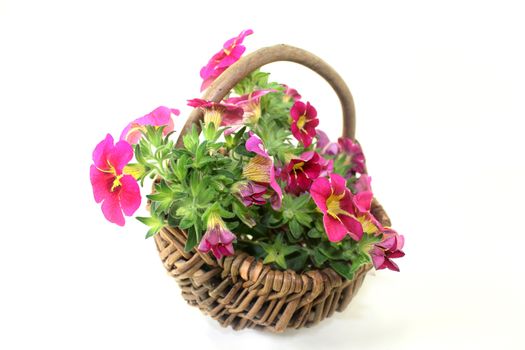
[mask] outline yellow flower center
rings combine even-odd
[[[300,130],[304,130],[304,127],[307,121],[306,117],[307,116],[303,115],[302,116],[301,115],[297,121],[297,126]]]
[[[120,180],[123,176],[123,174],[116,176],[114,180],[111,188],[111,192],[115,192],[113,191],[122,185],[120,181]]]
[[[352,216],[351,214],[344,210],[340,207],[340,202],[343,197],[344,197],[345,193],[339,194],[341,195],[336,195],[332,193],[328,198],[326,201],[327,209],[328,214],[337,219],[339,220],[338,215],[342,214],[343,215]]]
[[[117,175],[117,174],[116,170],[112,164],[107,161],[108,167],[110,168],[106,169],[103,169],[97,168],[99,171],[113,175],[115,177],[113,181],[112,186],[110,190],[112,193],[117,188],[122,185],[120,181],[124,174]]]
[[[362,225],[363,229],[364,232],[368,234],[374,234],[378,233],[379,230],[377,226],[372,223],[366,216],[362,215],[360,216],[358,216],[357,219]]]
[[[217,129],[220,125],[222,120],[222,116],[221,112],[215,109],[207,109],[204,115],[204,119],[205,125],[209,125],[211,123],[215,124],[214,125]]]
[[[296,163],[293,167],[294,172],[295,171],[300,170],[302,171],[303,169],[303,165],[306,163],[302,162],[300,162]]]

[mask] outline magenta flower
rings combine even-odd
[[[131,144],[137,144],[142,136],[142,131],[145,131],[147,125],[160,127],[161,126],[166,126],[163,130],[163,134],[166,135],[174,129],[174,123],[171,115],[179,116],[180,112],[178,109],[171,109],[167,107],[161,106],[141,118],[136,119],[127,125],[121,133],[120,140],[124,140]]]
[[[361,174],[360,176],[353,186],[355,193],[352,200],[355,208],[356,217],[362,225],[363,231],[369,234],[380,234],[383,229],[382,224],[375,218],[371,212],[371,206],[373,198],[373,193],[371,187],[371,177],[365,174]]]
[[[224,126],[237,125],[242,122],[244,113],[243,109],[234,105],[218,103],[210,101],[207,101],[203,99],[196,98],[188,101],[189,106],[202,109],[204,112],[204,121],[206,125],[213,122],[216,127],[220,126]]]
[[[285,88],[284,95],[284,101],[287,102],[291,100],[295,102],[295,101],[299,101],[301,98],[301,96],[296,89],[291,88],[285,84],[280,84]]]
[[[296,101],[290,110],[290,114],[292,119],[291,129],[293,136],[305,146],[303,147],[308,147],[311,145],[313,137],[317,134],[315,129],[319,123],[319,120],[317,118],[317,112],[315,108],[311,106],[309,102],[306,104],[300,101]]]
[[[240,59],[246,48],[242,44],[245,37],[254,33],[249,29],[247,30],[243,30],[237,37],[230,39],[223,44],[223,49],[214,55],[212,57],[209,61],[206,66],[201,68],[200,75],[203,80],[201,87],[201,91],[205,90],[212,82],[224,72],[227,68]]]
[[[402,250],[404,243],[404,237],[391,229],[386,229],[383,233],[383,238],[381,242],[374,244],[370,252],[373,264],[376,270],[387,268],[394,271],[399,271],[399,266],[390,259],[403,257],[405,254]]]
[[[208,218],[207,223],[207,230],[200,242],[198,248],[199,251],[206,253],[211,250],[216,259],[220,259],[224,256],[234,255],[233,241],[237,238],[227,227],[225,223],[219,215],[215,213],[211,213]]]
[[[286,168],[286,176],[288,184],[286,188],[287,192],[297,195],[310,189],[312,182],[319,177],[323,169],[323,165],[325,165],[325,161],[316,152],[310,151],[302,154],[297,158],[292,159]]]
[[[133,156],[133,150],[131,146],[128,142],[121,140],[114,145],[114,139],[109,133],[104,140],[98,144],[93,152],[93,160],[94,164],[90,166],[90,178],[93,189],[94,198],[97,203],[102,203],[101,209],[104,215],[107,220],[120,226],[125,224],[123,213],[127,216],[131,216],[139,208],[141,201],[141,197],[139,187],[134,177],[123,173],[124,168]]]
[[[259,119],[261,115],[260,101],[261,97],[269,93],[277,91],[270,89],[261,89],[248,94],[243,95],[239,97],[233,97],[229,98],[224,101],[225,103],[230,105],[234,105],[243,109],[244,111],[243,122],[256,123]],[[240,122],[239,126],[243,124]]]
[[[347,155],[347,161],[348,165],[351,165],[350,171],[350,175],[354,175],[356,173],[362,174],[366,172],[365,159],[361,146],[357,143],[348,138],[342,137],[338,139],[338,143],[341,151]]]
[[[339,147],[338,143],[330,142],[330,141],[326,133],[321,130],[316,130],[316,134],[317,142],[316,147],[321,155],[327,155],[331,156],[335,155],[339,153]]]
[[[248,151],[256,153],[256,156],[251,159],[250,160],[243,170],[243,175],[248,179],[257,183],[262,184],[269,185],[273,192],[270,198],[271,205],[276,210],[281,207],[282,199],[282,191],[276,180],[276,176],[274,162],[265,149],[262,140],[252,132],[250,132],[250,136],[245,146]]]
[[[323,219],[325,230],[330,241],[335,242],[341,241],[347,234],[356,241],[360,240],[363,234],[363,229],[360,222],[356,219],[352,193],[346,187],[346,180],[338,174],[332,173],[329,179],[322,177],[315,180],[310,189],[310,193],[314,201],[324,215]]]
[[[265,195],[267,191],[267,186],[251,181],[237,183],[234,188],[233,191],[246,207],[253,205],[264,205],[266,202]]]

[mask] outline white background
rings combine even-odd
[[[227,349],[494,349],[523,349],[524,304],[524,184],[525,13],[519,2],[499,1],[333,1],[186,2],[168,1],[0,1],[0,161],[1,167],[0,318],[0,349],[178,349],[189,347]],[[124,229],[106,222],[92,197],[88,174],[92,149],[109,131],[117,137],[127,122],[161,105],[179,108],[187,115],[185,100],[199,96],[199,70],[224,41],[249,27],[256,33],[245,40],[249,51],[280,42],[308,49],[324,58],[344,77],[354,94],[357,111],[357,135],[366,152],[376,194],[392,218],[395,229],[406,236],[406,258],[398,260],[402,272],[381,271],[370,275],[347,311],[308,329],[276,335],[249,330],[240,332],[224,329],[183,302],[176,283],[166,275],[151,240],[144,241],[145,227],[130,218]],[[325,82],[308,70],[288,63],[269,66],[276,79],[297,88],[318,109],[322,127],[334,138],[341,132],[338,100]]]

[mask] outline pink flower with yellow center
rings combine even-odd
[[[159,127],[164,125],[163,134],[166,135],[174,130],[174,123],[172,117],[173,115],[178,116],[181,112],[177,109],[172,109],[164,106],[160,106],[148,114],[140,118],[136,119],[127,125],[121,133],[120,140],[124,140],[131,144],[137,144],[142,136],[142,132],[146,130],[147,125]]]
[[[292,159],[286,168],[286,172],[287,184],[286,191],[297,195],[308,190],[315,179],[319,177],[324,167],[325,161],[315,152],[310,151],[302,153],[298,158]]]
[[[93,160],[94,164],[90,166],[90,178],[93,189],[94,198],[97,203],[102,203],[101,209],[106,219],[111,222],[121,226],[125,224],[123,213],[127,216],[131,216],[139,208],[141,201],[141,197],[139,187],[136,180],[130,175],[124,173],[124,169],[133,156],[133,149],[129,143],[121,140],[114,145],[114,141],[112,136],[108,134],[104,140],[97,145],[93,153]]]
[[[404,237],[392,229],[386,228],[383,233],[383,239],[378,243],[374,244],[369,252],[375,269],[378,270],[387,268],[394,271],[400,271],[399,266],[390,259],[403,257],[405,254],[402,250],[404,243]]]
[[[198,98],[188,100],[188,105],[195,108],[199,108],[204,111],[204,122],[207,126],[210,123],[214,123],[215,127],[224,126],[237,125],[242,122],[244,113],[243,109],[235,105],[218,103]]]
[[[318,125],[319,121],[317,118],[317,111],[308,101],[305,105],[302,101],[296,101],[290,110],[290,114],[292,119],[291,130],[294,137],[303,144],[305,148],[310,146],[314,137],[317,134],[315,129]]]
[[[220,259],[224,256],[234,255],[233,241],[237,238],[226,226],[219,214],[211,213],[207,220],[207,230],[200,242],[198,248],[199,251],[207,253],[211,250],[216,259]]]
[[[268,186],[273,190],[270,199],[272,207],[276,210],[281,207],[282,199],[282,190],[276,180],[275,168],[273,159],[267,152],[264,147],[262,140],[252,132],[250,132],[250,136],[245,146],[248,151],[256,153],[255,157],[251,158],[250,160],[243,170],[243,175],[249,180]]]
[[[366,173],[365,158],[364,154],[361,147],[358,143],[353,141],[348,138],[342,137],[338,139],[338,143],[340,148],[340,152],[346,154],[347,158],[347,164],[352,166],[351,167],[348,175],[352,176],[357,173],[361,174]]]
[[[347,234],[354,240],[359,241],[363,234],[363,229],[360,223],[355,216],[355,211],[352,194],[346,186],[346,180],[338,174],[333,173],[329,175],[329,179],[322,177],[315,180],[310,189],[310,193],[314,201],[323,214],[323,221],[326,233],[330,241],[335,242],[341,241]]]
[[[214,55],[212,57],[209,61],[206,66],[201,68],[200,75],[203,80],[201,87],[201,91],[205,90],[206,88],[230,66],[237,61],[238,61],[246,49],[242,44],[246,36],[253,34],[252,29],[248,29],[242,31],[237,37],[230,39],[223,44],[223,49]]]

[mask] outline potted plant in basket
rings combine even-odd
[[[142,203],[141,186],[153,187],[147,197],[151,216],[136,218],[149,227],[146,237],[154,237],[165,266],[180,284],[185,298],[222,323],[236,328],[261,327],[276,331],[313,324],[346,306],[370,268],[400,271],[393,259],[403,256],[403,237],[391,228],[388,217],[374,198],[363,152],[347,127],[353,125],[347,116],[353,113],[351,95],[338,75],[315,56],[301,50],[284,46],[240,59],[245,50],[243,40],[253,31],[247,30],[226,42],[201,70],[202,90],[207,90],[204,97],[190,99],[187,104],[196,108],[176,143],[173,119],[179,115],[179,110],[162,106],[128,124],[117,141],[109,134],[95,147],[90,173],[94,196],[106,219],[118,225],[124,225],[126,216],[132,216]],[[258,69],[246,71],[259,57],[269,57],[268,61],[284,59],[305,64],[327,78],[338,93],[345,110],[345,136],[332,143],[318,127],[319,117],[315,107],[292,88],[270,80],[269,74]]]

